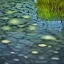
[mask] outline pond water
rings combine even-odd
[[[61,21],[54,21],[50,22],[41,20],[42,19],[37,18],[36,8],[35,8],[34,4],[36,0],[20,0],[16,1],[12,0],[14,1],[10,0],[12,1],[7,0],[7,1],[2,0],[0,3],[0,64],[64,64],[64,32],[62,28],[63,28],[63,23],[62,25]]]

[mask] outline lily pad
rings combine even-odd
[[[6,13],[7,14],[12,14],[18,11],[7,10]]]
[[[36,28],[37,27],[32,25],[27,28],[30,30],[35,30]]]
[[[2,40],[1,42],[5,44],[7,44],[11,42],[8,40]]]
[[[9,19],[8,23],[14,25],[18,25],[20,21],[19,19],[15,18],[14,18],[10,20]]]
[[[46,47],[48,45],[44,44],[38,44],[39,47]]]
[[[32,54],[38,54],[40,52],[36,51],[32,51]]]
[[[49,40],[55,40],[57,39],[53,36],[49,35],[45,35],[41,37],[42,39]]]
[[[19,18],[13,18],[9,20],[8,23],[12,25],[19,25],[20,23],[20,25],[25,23],[27,21],[25,19]]]
[[[30,16],[28,15],[25,15],[21,17],[25,18],[30,18]]]
[[[9,26],[2,26],[2,28],[0,29],[5,30],[11,30],[11,27]]]

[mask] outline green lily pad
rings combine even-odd
[[[2,28],[0,29],[5,30],[11,30],[11,27],[9,26],[2,26]]]
[[[28,15],[25,15],[21,17],[25,18],[30,18],[30,16]]]
[[[6,13],[7,14],[12,14],[18,11],[7,10]]]
[[[9,19],[8,23],[14,25],[18,25],[20,20],[16,18],[14,18],[10,20]]]
[[[36,28],[36,26],[32,26],[32,25],[27,28],[30,30],[35,30]]]

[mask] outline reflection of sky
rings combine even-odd
[[[62,27],[61,21],[52,21],[51,23],[47,22],[50,24],[48,26],[49,30],[51,26],[51,29],[56,30],[57,30],[61,31]],[[49,28],[49,26],[50,26],[50,27]]]
[[[37,2],[37,0],[34,0],[34,2]]]
[[[62,25],[61,21],[54,21],[50,22],[40,21],[41,22],[37,22],[39,28],[42,29],[44,29],[53,30],[51,29],[61,31],[62,27]]]

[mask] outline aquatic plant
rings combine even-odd
[[[37,9],[37,14],[39,18],[46,20],[64,20],[64,0],[37,0],[37,3],[36,1],[35,5]]]

